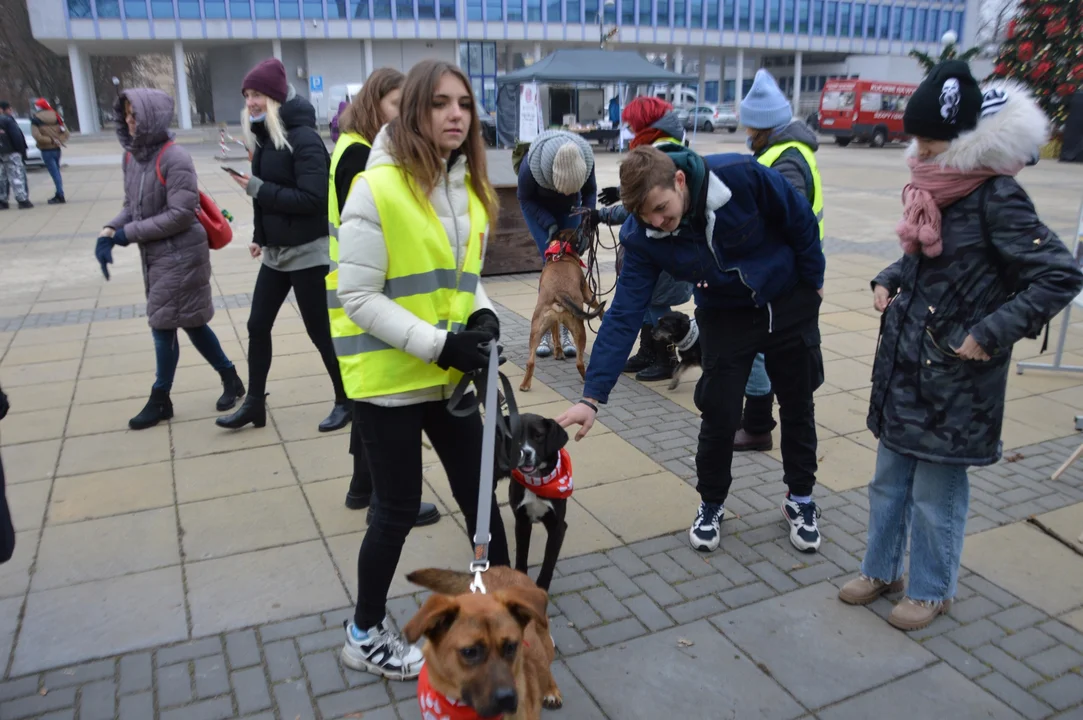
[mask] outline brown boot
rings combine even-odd
[[[742,426],[736,433],[734,439],[734,451],[738,452],[749,451],[770,451],[773,447],[773,441],[771,433],[776,424],[773,418],[773,410],[774,394],[769,394],[762,396],[746,396],[742,417]]]
[[[840,590],[838,596],[842,602],[853,605],[866,605],[872,602],[882,595],[900,592],[903,590],[903,580],[899,579],[890,583],[862,575],[846,583]]]
[[[914,600],[906,596],[902,601],[895,605],[888,619],[889,624],[903,631],[919,630],[928,626],[941,614],[945,613],[950,609],[951,599],[932,602]]]
[[[734,452],[751,451],[761,451],[765,452],[773,449],[773,439],[771,433],[759,434],[751,434],[740,428],[735,434],[734,439]]]

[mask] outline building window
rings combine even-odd
[[[146,3],[142,0],[125,0],[124,6],[126,17],[129,19],[137,18],[138,19],[144,19],[148,17]]]
[[[391,19],[391,5],[390,0],[370,0],[373,4],[372,6],[373,18],[379,20]]]
[[[656,0],[656,26],[664,26],[668,27],[670,25],[669,16],[669,0]]]
[[[225,2],[222,0],[204,0],[204,17],[208,19],[222,19],[226,18]]]
[[[482,21],[482,0],[466,0],[467,14],[467,19],[470,21]]]
[[[942,10],[940,16],[939,31],[936,39],[939,40],[952,26],[952,12],[947,10]]]
[[[736,30],[736,0],[723,0],[722,21],[722,30]]]
[[[230,8],[231,18],[235,20],[252,18],[249,3],[242,0],[233,0],[230,4]]]
[[[477,99],[487,111],[495,109],[496,95],[496,43],[467,42],[460,45],[460,67],[469,77]]]
[[[178,0],[177,4],[178,8],[178,17],[182,19],[200,19],[200,9],[198,0]]]
[[[345,19],[348,15],[348,10],[347,6],[348,0],[327,0],[326,7],[326,15],[328,19],[335,19],[340,18]],[[237,17],[236,12],[231,10],[232,15],[235,19]],[[240,4],[248,4],[241,0]]]
[[[97,18],[120,18],[120,13],[119,0],[99,0],[96,4]]]
[[[566,0],[565,9],[568,24],[579,24],[583,22],[582,7],[580,0]],[[587,15],[587,21],[589,22],[591,16]],[[589,1],[586,6],[589,8]]]
[[[782,0],[781,7],[781,30],[785,33],[793,33],[794,27],[795,0]]]
[[[912,41],[914,38],[914,31],[915,9],[911,7],[909,7],[902,11],[903,15],[902,32],[901,39],[908,42]]]
[[[435,0],[418,0],[417,15],[418,19],[431,20],[435,19],[436,13]],[[330,12],[330,4],[328,7]]]
[[[541,0],[527,0],[527,22],[541,22],[542,17],[541,10]]]
[[[704,95],[703,102],[708,103],[719,103],[719,81],[706,81],[704,84]]]
[[[892,8],[891,29],[891,40],[898,40],[902,38],[902,30],[903,8],[895,7]]]
[[[152,17],[159,19],[173,19],[174,17],[173,5],[171,0],[153,0],[151,3],[151,9]]]
[[[961,11],[957,11],[955,14],[954,31],[955,29],[957,35],[961,38],[963,34],[963,23],[964,13]]]
[[[822,34],[822,27],[824,8],[825,7],[824,0],[814,0],[812,8],[811,35],[818,35]]]
[[[457,9],[455,0],[438,0],[440,17],[443,20],[454,20],[457,16]]]
[[[274,0],[255,0],[255,17],[258,19],[275,19],[275,5]],[[363,17],[367,18],[367,8]]]
[[[686,4],[685,0],[674,0],[674,27],[687,27],[686,12]]]
[[[851,4],[847,2],[841,2],[839,10],[838,35],[844,37],[851,37],[850,26],[850,22]]]
[[[719,29],[719,0],[706,0],[707,4],[707,27],[710,29]]]
[[[486,0],[486,19],[490,22],[502,22],[504,19],[503,15],[502,0]]]
[[[303,13],[305,19],[310,19],[322,20],[323,18],[322,2],[314,2],[311,0],[305,0],[303,4]],[[410,14],[412,17],[412,2]]]
[[[766,29],[766,0],[753,0],[753,31],[758,32],[764,32]]]
[[[833,0],[826,3],[825,35],[834,37],[838,37],[838,27],[837,23],[838,9],[838,3]]]
[[[691,20],[690,25],[694,28],[703,28],[703,6],[704,0],[692,0],[691,7]]]
[[[886,6],[881,6],[879,9],[879,24],[878,39],[889,39],[890,23],[890,7]]]
[[[547,22],[550,24],[559,24],[563,22],[561,14],[561,0],[547,0]]]
[[[411,21],[414,20],[413,0],[396,0],[395,7],[397,20]]]
[[[621,14],[621,26],[634,26],[636,17],[635,6],[635,0],[617,0],[620,4]]]
[[[855,4],[853,7],[853,27],[854,29],[852,35],[855,38],[865,38],[865,4]]]
[[[809,0],[798,0],[798,34],[803,35],[807,35],[809,31]]]
[[[279,5],[279,17],[282,19],[299,19],[299,7],[296,0],[280,0]],[[388,5],[388,18],[390,18],[390,5]],[[208,0],[204,0],[206,6]]]
[[[522,0],[509,0],[507,7],[507,21],[522,22],[524,17],[523,5]]]
[[[770,0],[769,11],[769,21],[768,28],[769,32],[778,33],[781,28],[781,0]]]
[[[69,16],[72,18],[88,18],[92,17],[92,14],[89,0],[68,0],[68,6]]]

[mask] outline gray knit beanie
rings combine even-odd
[[[558,149],[554,157],[552,174],[555,190],[564,195],[571,195],[580,191],[586,182],[587,176],[587,170],[586,163],[577,146],[573,143],[569,142]]]
[[[582,188],[594,167],[594,156],[590,143],[575,133],[561,130],[552,130],[543,132],[531,143],[526,160],[532,175],[537,183],[547,190],[569,194],[577,192]],[[556,156],[562,151],[569,171],[572,165],[579,166],[571,161],[571,151],[564,148],[569,147],[576,149],[584,166],[579,183],[569,193],[557,188],[556,178]],[[579,171],[574,171],[562,179],[568,185],[574,184],[574,178],[579,175]]]

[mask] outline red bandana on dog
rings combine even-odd
[[[512,471],[512,478],[539,497],[547,499],[566,499],[571,497],[573,489],[572,467],[569,452],[563,448],[559,451],[556,468],[544,477],[533,477],[525,475],[517,469]]]
[[[423,665],[418,680],[418,700],[423,720],[482,720],[476,710],[462,702],[448,699],[433,688],[429,682],[427,665]],[[503,716],[501,715],[485,720],[502,720]]]
[[[580,265],[585,268],[586,266],[575,251],[570,241],[551,240],[544,254],[544,260],[546,263],[557,260],[566,255],[570,256],[578,260]]]

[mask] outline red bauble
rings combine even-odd
[[[1034,68],[1030,74],[1031,79],[1037,82],[1044,78],[1053,67],[1053,63],[1046,61],[1042,61]]]
[[[1031,42],[1024,42],[1019,45],[1016,53],[1019,60],[1023,62],[1028,62],[1033,58],[1034,52],[1034,44]]]
[[[1070,73],[1070,78],[1077,80],[1083,80],[1083,62],[1073,67]]]
[[[1055,11],[1055,7],[1048,3],[1040,5],[1037,11],[1040,16],[1044,18],[1048,18],[1052,16]]]
[[[996,65],[994,69],[994,75],[1002,77],[1006,77],[1008,74],[1008,67],[1007,63],[1001,62]]]
[[[1049,21],[1046,25],[1046,33],[1050,36],[1056,36],[1063,33],[1067,26],[1067,19],[1063,18]]]
[[[1063,83],[1056,88],[1056,94],[1062,97],[1065,97],[1074,93],[1077,87],[1069,83]]]

